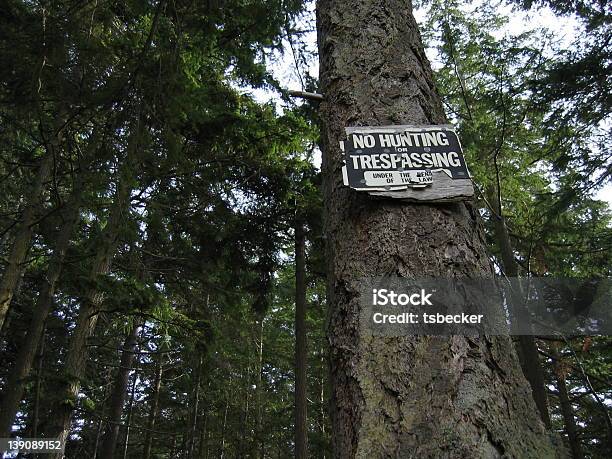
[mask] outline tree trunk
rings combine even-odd
[[[101,437],[102,433],[102,424],[103,422],[101,418],[98,422],[98,428],[97,426],[95,441],[94,446],[94,450],[93,459],[97,459],[98,455],[98,450]]]
[[[553,358],[553,363],[554,371],[557,381],[557,385],[561,410],[564,422],[565,430],[568,436],[569,443],[572,453],[573,459],[583,459],[584,457],[579,439],[577,435],[577,428],[566,384],[566,380],[564,370],[560,362],[560,355],[554,347],[551,351]]]
[[[97,289],[93,288],[87,294],[80,309],[75,328],[69,344],[64,368],[65,374],[65,381],[59,393],[61,397],[55,404],[48,437],[64,440],[68,437],[70,422],[80,388],[80,380],[84,373],[86,362],[87,350],[86,346],[87,340],[93,333],[100,313],[99,309],[103,300],[103,294]],[[105,229],[104,236],[105,241],[97,254],[89,278],[93,285],[99,276],[105,274],[109,271],[112,257],[116,247],[119,228],[119,215],[123,209],[119,210],[119,201],[113,208],[113,215]],[[58,452],[54,457],[61,459],[64,451]]]
[[[103,431],[103,421],[106,417],[106,404],[103,404],[101,413],[98,421],[98,425],[96,430],[96,434],[94,446],[94,450],[93,459],[97,458]],[[106,373],[104,380],[104,388],[102,396],[102,400],[106,400],[107,396],[108,388],[111,377],[111,372],[107,368]]]
[[[113,459],[120,430],[122,414],[127,392],[130,372],[134,361],[137,343],[137,336],[140,325],[135,325],[127,336],[124,343],[121,355],[120,365],[118,369],[110,399],[109,408],[109,415],[107,427],[104,437],[100,455],[101,459]]]
[[[221,438],[221,444],[220,459],[224,459],[225,455],[226,434],[227,420],[228,411],[229,405],[229,394],[225,393],[225,407],[223,417],[222,431]],[[231,383],[231,378],[230,381]]]
[[[208,454],[208,410],[205,410],[202,416],[203,416],[202,428],[200,431],[200,435],[198,449],[197,457],[200,459],[204,459]]]
[[[41,194],[45,183],[49,177],[53,164],[54,156],[52,150],[49,149],[42,158],[33,184],[29,194],[26,198],[25,206],[21,215],[20,222],[16,227],[15,236],[8,262],[0,282],[0,328],[1,330],[9,308],[19,280],[22,274],[27,253],[29,248],[37,213],[39,207]]]
[[[305,236],[303,223],[298,220],[295,224],[295,336],[296,343],[295,352],[295,458],[300,459],[306,459],[308,455],[307,401],[307,352],[306,307],[305,250]]]
[[[252,444],[252,457],[263,459],[264,457],[264,434],[262,426],[263,420],[263,408],[261,399],[262,391],[263,354],[264,320],[264,316],[263,314],[258,317],[259,330],[259,334],[257,346],[258,360],[255,395],[255,417],[254,436]]]
[[[66,360],[64,365],[65,379],[58,393],[60,397],[54,404],[51,422],[47,437],[60,439],[64,445],[69,433],[71,417],[75,407],[80,386],[80,380],[85,372],[87,352],[86,344],[95,329],[104,295],[97,287],[92,287],[85,295],[76,322],[76,326],[72,335],[66,355]],[[120,169],[115,197],[107,223],[101,236],[101,241],[89,274],[89,285],[96,285],[99,277],[108,273],[110,269],[112,259],[119,243],[119,232],[129,210],[133,179],[133,161],[139,146],[141,134],[140,123],[137,122],[130,136],[124,161]],[[52,454],[52,458],[61,459],[64,454],[63,449]]]
[[[547,429],[551,429],[551,422],[548,407],[548,403],[544,375],[535,338],[531,335],[518,335],[517,340],[517,348],[520,365],[526,378],[530,385],[532,394],[542,420]],[[510,278],[516,278],[519,274],[519,268],[516,261],[506,222],[498,195],[494,187],[490,187],[487,191],[489,201],[495,208],[498,215],[493,215],[495,238],[499,245],[505,275]]]
[[[31,438],[38,438],[38,429],[40,417],[40,406],[42,383],[42,372],[44,360],[45,336],[44,326],[41,335],[38,356],[35,390],[34,404],[31,423]]]
[[[40,292],[37,298],[32,317],[25,337],[18,349],[14,368],[9,373],[0,410],[0,438],[9,436],[10,430],[25,390],[26,379],[31,369],[42,334],[45,322],[52,308],[56,285],[62,270],[65,254],[68,248],[73,231],[79,216],[80,201],[78,197],[82,192],[81,188],[72,197],[68,206],[65,220],[58,232],[52,257]]]
[[[531,389],[531,393],[539,413],[541,419],[547,429],[551,429],[551,422],[548,407],[548,402],[543,371],[536,342],[534,336],[530,335],[520,335],[517,337],[518,343],[518,354],[521,367]]]
[[[320,427],[320,433],[322,445],[322,450],[320,453],[322,459],[326,459],[326,445],[327,447],[326,438],[326,434],[325,395],[325,375],[323,370],[321,373],[319,380],[320,387],[319,400],[320,405],[319,412],[320,419],[319,423]],[[322,361],[321,366],[322,370],[326,367],[323,365],[324,355],[324,351],[322,348],[320,351]]]
[[[247,441],[251,433],[249,429],[249,417],[251,405],[250,403],[251,381],[250,344],[247,353],[246,376],[245,378],[243,372],[239,380],[245,381],[245,388],[244,403],[243,416],[241,424],[241,430],[240,435],[243,440],[239,446],[238,452],[239,457],[247,457],[249,449],[253,445],[257,445],[253,438],[252,442]]]
[[[328,249],[329,329],[335,457],[542,457],[555,457],[555,450],[538,416],[509,337],[422,336],[412,337],[374,337],[359,325],[361,309],[359,297],[363,278],[391,274],[402,276],[476,277],[493,276],[475,210],[469,203],[413,204],[372,198],[368,194],[352,190],[342,184],[342,154],[338,142],[344,138],[344,128],[351,125],[438,124],[446,122],[440,99],[435,91],[430,67],[426,58],[410,2],[395,0],[318,0],[317,7],[321,84],[325,99],[321,104],[325,211]]]
[[[197,368],[197,371],[195,384],[192,403],[193,403],[191,419],[190,434],[188,441],[188,458],[192,459],[194,455],[196,439],[197,429],[198,413],[199,409],[200,393],[200,389],[201,377],[203,365],[203,358],[201,353],[200,355]]]
[[[127,409],[127,416],[126,421],[125,432],[121,458],[126,459],[127,458],[131,425],[132,425],[132,420],[133,408],[135,396],[135,388],[137,380],[137,375],[135,371],[132,379],[132,383],[130,393],[130,397]],[[140,360],[139,356],[136,356],[136,363],[138,364]]]
[[[172,437],[171,451],[169,457],[176,457],[175,453],[176,449],[176,444],[177,442],[176,435],[175,433]]]
[[[155,427],[159,404],[159,400],[163,371],[163,354],[160,354],[157,364],[155,378],[153,386],[153,391],[151,395],[151,405],[148,420],[144,446],[143,459],[150,459],[153,439],[153,431]]]

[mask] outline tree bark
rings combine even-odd
[[[476,277],[493,276],[477,214],[469,203],[411,204],[373,198],[365,193],[353,191],[342,184],[342,154],[338,143],[343,138],[346,125],[437,124],[446,122],[441,102],[434,88],[430,66],[426,58],[410,3],[398,0],[318,0],[317,10],[321,84],[325,100],[321,103],[325,213],[328,257],[329,331],[335,457],[360,457],[555,457],[555,449],[537,413],[509,337],[373,337],[359,325],[362,278],[389,274],[403,276]]]
[[[306,306],[305,249],[305,235],[303,223],[298,219],[295,223],[295,338],[296,342],[295,353],[295,458],[300,459],[306,459],[308,455],[307,401],[307,351]]]
[[[565,430],[568,436],[569,443],[573,459],[583,459],[584,457],[579,439],[577,435],[577,428],[567,388],[565,374],[561,364],[560,363],[560,356],[556,349],[552,349],[553,363],[554,372],[557,380],[557,385],[559,396],[559,400],[564,423]]]
[[[540,361],[538,349],[534,336],[530,335],[519,335],[516,341],[519,360],[523,373],[530,384],[532,395],[542,420],[547,429],[551,429],[551,422],[548,407],[548,402],[543,369]],[[507,277],[516,278],[519,274],[519,267],[516,261],[506,222],[498,195],[495,188],[491,187],[487,190],[489,202],[494,205],[497,215],[493,215],[495,238],[499,245],[504,272]]]
[[[100,455],[101,459],[112,459],[114,456],[120,429],[124,403],[126,398],[129,380],[129,375],[133,365],[136,350],[139,325],[134,325],[131,331],[126,337],[122,350],[120,362],[109,404],[109,419],[104,437]]]

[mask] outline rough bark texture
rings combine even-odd
[[[329,327],[335,457],[413,457],[424,458],[555,457],[556,451],[540,420],[509,337],[421,337],[387,338],[373,337],[359,325],[359,295],[362,277],[391,274],[407,277],[428,276],[488,276],[492,275],[477,217],[471,206],[463,203],[428,205],[410,204],[377,199],[342,186],[342,157],[338,142],[344,137],[344,127],[353,125],[434,124],[446,122],[440,100],[435,91],[432,77],[409,2],[397,0],[319,0],[317,6],[321,84],[325,100],[321,105],[324,150],[323,165],[329,269]]]
[[[135,356],[139,326],[135,325],[126,338],[123,347],[121,355],[120,363],[114,383],[109,405],[109,422],[106,428],[100,456],[103,459],[112,459],[114,456],[120,429],[123,408],[127,393],[130,372],[132,368]]]
[[[295,353],[295,455],[296,459],[306,459],[308,455],[307,401],[307,383],[306,379],[307,371],[306,305],[305,252],[305,235],[303,223],[298,220],[295,225],[295,335],[296,342]]]
[[[518,353],[520,364],[524,374],[530,385],[533,397],[539,412],[541,418],[547,429],[551,429],[551,422],[548,407],[548,402],[543,371],[536,342],[534,336],[528,335],[522,335],[517,337],[516,345]],[[494,217],[494,229],[496,241],[499,245],[501,257],[505,275],[510,278],[518,277],[519,273],[519,267],[516,261],[505,218],[502,213],[502,209],[500,201],[495,188],[490,188],[487,193],[489,201],[494,205],[497,210],[498,215]]]

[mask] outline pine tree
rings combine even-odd
[[[322,1],[318,2],[318,41],[321,64],[322,104],[325,190],[331,318],[330,324],[332,395],[336,453],[339,457],[415,455],[427,457],[487,456],[504,454],[522,456],[554,457],[556,452],[535,412],[532,399],[525,397],[525,382],[509,339],[501,337],[414,337],[380,338],[369,336],[359,325],[359,284],[364,277],[391,274],[403,276],[491,276],[491,270],[478,220],[471,203],[419,205],[376,200],[342,186],[340,141],[347,125],[440,124],[446,120],[410,7],[395,1],[383,2],[358,1],[350,2]]]

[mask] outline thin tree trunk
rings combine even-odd
[[[261,402],[262,389],[263,351],[263,337],[264,317],[263,314],[258,318],[259,329],[257,345],[257,357],[256,384],[254,398],[254,402],[255,406],[254,410],[255,414],[255,419],[253,431],[253,439],[251,447],[251,456],[254,458],[263,458],[263,433],[262,426],[263,418],[262,401]]]
[[[101,418],[98,422],[98,426],[97,428],[95,441],[94,448],[94,452],[93,459],[96,459],[98,455],[98,450],[100,441],[102,434],[102,424],[103,422]]]
[[[295,338],[296,342],[295,349],[295,458],[300,459],[306,459],[308,455],[307,401],[307,345],[306,312],[307,305],[306,296],[305,257],[305,233],[302,221],[298,220],[295,223]]]
[[[103,431],[103,421],[106,417],[106,404],[103,404],[102,409],[101,415],[99,419],[96,434],[93,459],[96,459],[98,455],[98,452]],[[104,381],[105,381],[103,393],[102,400],[106,400],[107,398],[108,387],[110,383],[111,376],[109,368],[107,369]]]
[[[100,312],[100,308],[103,301],[103,294],[95,286],[86,293],[78,315],[75,328],[69,344],[64,365],[66,378],[59,392],[61,396],[54,404],[51,424],[47,437],[60,439],[64,446],[69,432],[71,419],[77,400],[78,393],[80,389],[80,380],[86,367],[87,350],[86,345],[88,339],[94,331]],[[105,275],[109,271],[112,259],[117,248],[120,229],[129,210],[133,169],[132,165],[140,143],[141,131],[140,123],[136,121],[134,129],[130,136],[124,161],[119,173],[116,195],[107,223],[101,236],[102,240],[92,265],[89,277],[89,285],[95,285],[100,275]],[[64,453],[63,449],[52,454],[52,459],[62,459]]]
[[[200,432],[200,435],[198,447],[198,451],[197,458],[202,459],[207,455],[208,447],[208,411],[204,409],[202,428]]]
[[[40,343],[39,349],[37,369],[36,378],[36,384],[34,405],[32,419],[32,425],[31,434],[32,438],[38,438],[38,431],[40,407],[41,390],[42,380],[42,371],[44,360],[45,334],[45,330],[43,326]]]
[[[100,455],[101,459],[112,459],[114,456],[121,425],[121,420],[128,387],[129,377],[133,365],[137,343],[137,336],[140,325],[134,325],[131,331],[126,337],[122,350],[120,362],[110,399],[109,408],[109,414],[107,428],[104,437]]]
[[[124,439],[122,451],[122,458],[126,459],[127,457],[131,425],[132,421],[133,407],[135,396],[135,388],[137,380],[137,374],[135,371],[134,373],[130,393],[130,397],[128,405]],[[138,355],[136,358],[137,365],[140,360]]]
[[[322,442],[323,442],[321,456],[322,459],[326,459],[326,452],[325,448],[326,444],[326,430],[325,401],[325,391],[324,380],[325,376],[322,371],[320,378],[320,395],[319,393],[320,401],[320,430]],[[321,355],[321,368],[324,369],[323,360],[324,352],[322,348],[320,351]]]
[[[221,444],[220,459],[224,459],[225,455],[225,445],[226,439],[225,437],[226,433],[227,417],[229,405],[229,396],[230,395],[226,394],[225,399],[225,406],[223,418],[222,433]]]
[[[159,400],[163,371],[163,354],[160,354],[157,364],[155,378],[153,386],[153,391],[151,397],[151,405],[148,420],[144,446],[143,459],[150,459],[153,439],[153,431],[155,427],[159,406]]]
[[[175,455],[177,439],[176,440],[176,435],[175,433],[172,437],[172,439],[171,452],[169,457],[176,457]]]
[[[247,373],[246,378],[240,378],[245,381],[245,397],[243,415],[243,420],[241,426],[241,436],[243,440],[239,446],[240,456],[247,456],[249,447],[254,443],[252,442],[248,443],[247,439],[251,432],[249,431],[248,424],[249,424],[250,400],[251,378],[250,347],[249,345],[247,357],[247,367],[246,371]]]
[[[190,459],[194,457],[193,456],[196,440],[198,414],[199,406],[200,390],[201,376],[203,364],[203,359],[201,355],[200,356],[198,363],[196,379],[194,390],[193,399],[193,406],[191,423],[190,430],[190,435],[188,443],[188,456]]]
[[[540,361],[538,349],[534,336],[530,335],[518,335],[517,340],[517,351],[523,373],[530,385],[532,395],[542,420],[547,429],[551,429],[551,422],[548,407],[548,402],[543,369]],[[497,214],[493,216],[495,238],[499,245],[505,275],[510,278],[516,278],[519,274],[519,268],[515,258],[506,222],[495,186],[490,186],[487,191],[489,202],[495,206]]]
[[[584,457],[579,439],[577,435],[577,428],[572,406],[570,401],[566,383],[566,377],[560,361],[560,356],[557,350],[553,348],[551,350],[551,354],[553,358],[553,369],[556,377],[559,396],[559,400],[564,423],[565,430],[568,436],[569,443],[573,459],[583,459]]]
[[[525,376],[531,387],[531,392],[540,416],[547,430],[551,428],[551,422],[548,407],[548,400],[546,391],[544,375],[535,338],[531,335],[520,335],[517,337],[518,343],[518,354],[521,367]]]
[[[426,58],[410,3],[398,0],[318,0],[317,7],[321,86],[325,99],[321,104],[325,217],[328,248],[329,323],[333,434],[336,457],[554,457],[555,451],[531,398],[525,396],[527,386],[509,337],[424,336],[376,337],[360,324],[360,295],[364,278],[393,274],[403,277],[489,277],[493,275],[476,211],[470,203],[413,204],[374,198],[342,185],[342,154],[338,142],[345,137],[344,128],[351,125],[440,124],[447,122],[439,96],[435,92],[431,69]]]
[[[81,188],[71,197],[67,210],[65,220],[57,235],[53,255],[43,282],[42,288],[37,298],[32,317],[26,335],[18,349],[14,368],[9,372],[0,410],[0,437],[7,437],[18,409],[19,404],[23,396],[27,377],[31,369],[39,343],[43,333],[45,322],[52,308],[56,285],[62,270],[64,258],[79,215]]]
[[[263,355],[264,324],[264,316],[261,314],[260,321],[258,357],[257,385],[256,398],[257,409],[256,432],[256,440],[258,444],[258,453],[256,457],[263,459],[264,457],[264,447],[265,449],[262,426],[263,420],[263,407],[261,399],[262,391]]]

